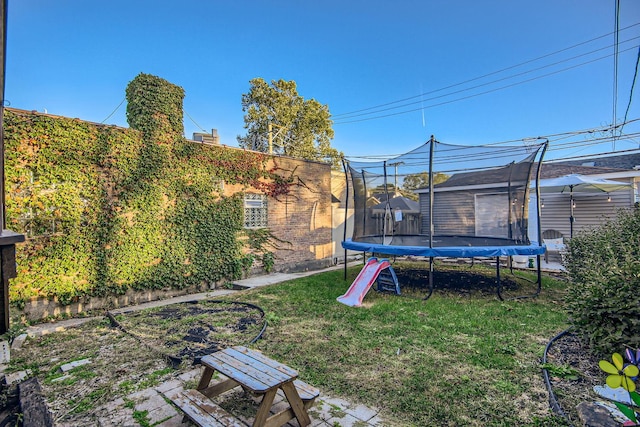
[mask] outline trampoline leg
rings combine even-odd
[[[429,289],[428,293],[424,298],[424,300],[427,300],[432,295],[434,288],[433,278],[434,268],[434,258],[430,256],[429,279]]]
[[[535,294],[533,295],[537,297],[540,294],[541,290],[542,275],[541,272],[541,255],[537,255],[537,289]]]
[[[500,258],[498,255],[496,258],[496,280],[497,292],[498,298],[502,301],[504,300],[501,294],[502,290],[502,287],[500,275]]]

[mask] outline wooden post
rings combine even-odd
[[[2,27],[0,31],[0,116],[0,226],[0,274],[2,281],[2,286],[0,289],[0,334],[4,334],[8,331],[10,326],[9,313],[9,279],[17,276],[16,267],[15,244],[25,240],[25,236],[6,229],[5,202],[4,145],[4,120],[6,53],[7,13],[8,0],[0,0],[0,23]]]

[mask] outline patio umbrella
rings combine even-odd
[[[570,194],[570,238],[573,234],[574,212],[574,207],[573,192],[605,192],[607,193],[631,188],[631,184],[627,183],[600,178],[596,178],[585,175],[575,174],[569,174],[558,178],[544,179],[540,180],[539,184],[541,193],[552,193],[557,192]]]

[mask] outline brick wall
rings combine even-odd
[[[269,227],[275,236],[290,243],[282,246],[288,249],[276,251],[275,271],[301,271],[330,265],[332,258],[332,218],[331,195],[331,167],[327,164],[275,156],[274,160],[280,169],[292,173],[298,185],[292,186],[290,194],[277,199],[269,198],[268,203]]]
[[[275,251],[274,271],[283,272],[303,271],[325,267],[332,264],[334,253],[332,238],[331,167],[329,164],[287,157],[275,156],[267,167],[277,166],[278,173],[286,177],[293,176],[295,184],[291,186],[290,194],[276,198],[269,197],[267,202],[268,208],[268,227],[274,236],[286,242],[281,244],[282,249]],[[240,185],[225,185],[224,192],[227,196],[240,192],[259,193],[253,189],[246,190]],[[257,266],[256,270],[260,271],[261,267]],[[228,146],[227,149],[237,149]]]

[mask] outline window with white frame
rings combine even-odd
[[[493,237],[508,237],[508,228],[509,224],[508,211],[509,202],[507,193],[499,194],[475,194],[475,230],[476,236]]]
[[[267,196],[260,194],[245,194],[244,199],[244,228],[264,228],[268,226]]]

